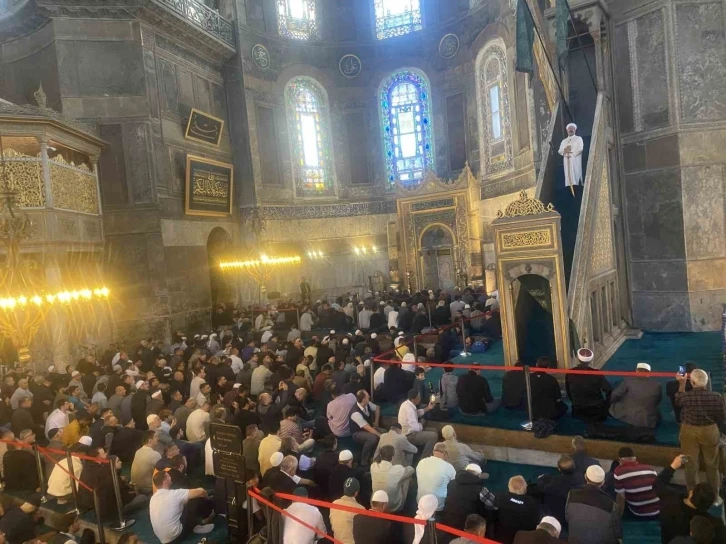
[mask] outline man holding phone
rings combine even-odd
[[[675,395],[676,405],[680,407],[682,421],[680,435],[681,450],[691,459],[686,465],[686,483],[689,491],[693,489],[698,482],[699,466],[699,454],[703,455],[704,469],[708,481],[716,493],[715,505],[724,503],[718,495],[720,480],[718,468],[719,442],[720,435],[719,426],[726,418],[726,404],[722,395],[708,390],[708,374],[700,369],[696,369],[688,377],[679,373],[675,376],[679,384],[679,388]],[[689,379],[693,389],[686,392],[686,384]]]

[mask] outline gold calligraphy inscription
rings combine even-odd
[[[534,247],[549,246],[552,242],[550,229],[544,229],[542,230],[524,232],[502,233],[501,238],[501,244],[503,249],[512,249],[524,247]]]
[[[200,203],[227,205],[229,186],[229,176],[224,173],[201,169],[198,167],[194,169],[193,188],[194,201]]]

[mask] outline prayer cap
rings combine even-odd
[[[544,516],[540,522],[540,524],[547,524],[551,526],[559,532],[557,533],[561,532],[561,525],[559,521],[555,518],[551,516]]]
[[[85,445],[90,447],[92,444],[92,438],[89,436],[81,436],[78,441],[78,443]]]
[[[445,425],[441,430],[442,435],[444,439],[448,439],[453,437],[455,433],[455,432],[454,428],[450,425]]]
[[[270,462],[273,467],[276,467],[280,465],[284,457],[284,455],[280,452],[275,452],[271,455],[270,460]]]
[[[152,398],[157,399],[157,400],[162,398],[162,392],[160,391],[155,391],[151,396]]]
[[[566,127],[566,129],[570,129],[568,128],[573,127],[576,131],[577,129],[577,125],[574,123],[569,123]]]
[[[593,483],[598,484],[602,483],[605,478],[605,473],[603,469],[600,465],[593,465],[587,468],[586,475],[587,480]]]
[[[372,333],[370,337],[372,339],[378,338],[377,337],[377,333]]]
[[[339,454],[339,462],[345,462],[349,461],[353,459],[353,456],[350,450],[342,450]]]
[[[642,370],[651,371],[651,365],[647,363],[643,362],[641,362],[637,364],[637,370]]]
[[[138,389],[145,384],[144,380],[140,380],[136,382],[135,387]]]
[[[473,464],[468,464],[465,468],[465,470],[474,474],[478,476],[482,473],[482,469],[478,466],[480,465],[475,464],[471,463]]]
[[[580,361],[588,363],[592,361],[594,357],[594,353],[589,349],[585,348],[580,348],[577,353],[577,356]]]
[[[373,495],[371,499],[372,502],[385,503],[389,502],[389,498],[387,492],[383,490],[377,490]]]

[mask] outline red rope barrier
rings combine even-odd
[[[558,369],[530,367],[530,372],[538,372],[554,374],[589,375],[616,376],[625,377],[627,376],[648,377],[675,378],[676,374],[672,372],[647,372],[625,371],[580,370],[574,369]],[[506,372],[513,371],[523,371],[525,367],[520,367],[496,365],[472,365],[453,363],[414,363],[418,366],[423,366],[473,370],[489,370]],[[382,360],[377,357],[373,361],[383,364],[415,364],[413,363],[404,363],[398,360]]]
[[[282,515],[291,519],[308,529],[312,531],[320,537],[330,540],[335,544],[345,544],[338,540],[332,536],[305,522],[276,505],[260,496],[260,495],[251,489],[248,489],[248,495],[263,504],[282,514]],[[300,499],[300,497],[296,497],[296,499]]]
[[[70,452],[71,456],[84,460],[93,461],[102,464],[108,464],[110,460],[101,458],[88,456],[77,452]],[[33,445],[28,443],[3,439],[0,439],[0,442],[19,447],[28,449],[32,449]],[[38,450],[42,453],[50,453],[65,456],[68,452],[64,450],[51,449],[37,446]]]

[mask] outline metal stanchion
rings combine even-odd
[[[118,519],[118,526],[111,526],[112,530],[120,532],[123,531],[135,523],[134,519],[125,520],[123,514],[123,502],[121,497],[119,481],[116,466],[117,456],[111,456],[108,458],[110,467],[113,486],[116,500]]]
[[[41,503],[47,502],[47,484],[46,479],[44,474],[43,463],[41,459],[41,454],[38,448],[38,444],[34,444],[33,449],[35,457],[37,474],[38,474],[38,479],[41,489]]]
[[[244,497],[246,501],[247,507],[246,512],[247,520],[248,536],[248,540],[251,540],[254,534],[254,524],[253,503],[254,499],[248,494],[249,488],[244,484]]]
[[[417,344],[417,336],[415,333],[413,336],[413,352],[416,357],[418,357]]]
[[[96,489],[93,489],[93,498],[95,514],[99,540],[100,544],[106,544],[105,535],[101,517],[100,503]]]
[[[297,323],[297,327],[299,330],[300,326],[300,310],[299,306],[296,306]]]
[[[435,521],[430,519],[426,523],[429,533],[429,537],[428,544],[438,544],[436,526]]]
[[[533,424],[532,400],[531,385],[530,366],[526,365],[524,367],[525,385],[526,389],[527,410],[529,421],[521,426],[526,430],[532,430]]]
[[[461,319],[460,322],[462,337],[463,350],[461,355],[464,357],[468,356],[468,354],[466,344],[466,337],[464,323],[463,319]]]
[[[73,460],[70,452],[66,452],[67,467],[71,478],[71,485],[72,495],[74,506],[74,510],[69,511],[71,512],[75,511],[76,515],[80,513],[78,505],[78,493],[76,481],[75,472],[73,466]]]
[[[433,327],[432,323],[431,306],[430,304],[427,304],[428,314],[429,322],[429,326],[432,327]]]

